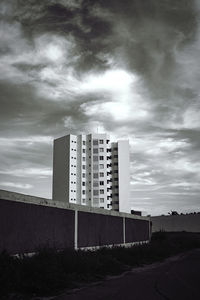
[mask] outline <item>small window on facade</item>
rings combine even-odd
[[[102,189],[100,189],[100,194],[104,194],[104,190]]]
[[[93,187],[98,187],[99,185],[97,181],[94,181],[93,183]]]
[[[86,161],[86,158],[84,157],[82,157],[83,161]]]
[[[83,174],[82,172],[82,176],[84,179],[86,174],[84,172]]]
[[[87,192],[84,190],[82,190],[82,194],[85,194]]]
[[[99,195],[99,191],[97,190],[93,190],[93,195],[95,196]]]
[[[100,160],[104,160],[104,156],[100,156],[100,158],[99,156]]]
[[[102,169],[104,168],[104,164],[100,164],[99,166],[101,170]]]
[[[82,152],[85,153],[87,151],[84,149],[82,149]]]
[[[104,152],[104,148],[100,148],[100,150],[99,148],[100,152]]]
[[[104,177],[104,173],[102,172],[100,172],[100,177]]]
[[[98,178],[98,173],[93,173],[93,178]]]
[[[104,203],[104,198],[100,198],[100,203]]]
[[[85,203],[85,199],[83,197],[82,202]]]
[[[93,162],[98,161],[98,156],[93,156],[93,161],[95,161]]]
[[[94,154],[98,154],[98,148],[94,148],[93,151]]]
[[[82,165],[82,169],[84,169],[85,171],[86,167],[85,165],[84,165]]]
[[[118,163],[116,162],[115,161],[114,166],[118,166]]]
[[[118,158],[118,155],[114,155],[114,158]]]
[[[87,144],[85,143],[87,142],[83,141],[83,145]]]
[[[105,142],[103,140],[99,140],[99,143],[102,144]]]
[[[98,140],[93,140],[93,145],[98,145]]]
[[[100,185],[104,185],[104,181],[100,181]]]
[[[85,182],[83,180],[82,185],[83,186],[85,186]]]

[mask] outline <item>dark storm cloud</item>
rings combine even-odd
[[[131,145],[131,185],[133,206],[154,214],[168,211],[179,206],[182,198],[184,209],[197,206],[199,192],[198,183],[200,178],[199,151],[200,144],[199,135],[200,123],[199,90],[200,69],[198,61],[200,42],[199,10],[198,1],[181,0],[150,1],[138,0],[87,0],[83,1],[63,0],[48,0],[30,1],[1,1],[0,8],[1,20],[0,33],[1,37],[0,52],[0,90],[1,108],[0,112],[1,156],[0,183],[2,187],[15,190],[50,197],[52,154],[52,140],[69,132],[77,133],[92,132],[99,126],[116,138],[129,138]]]

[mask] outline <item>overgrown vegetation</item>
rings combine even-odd
[[[159,232],[153,234],[151,242],[148,244],[136,246],[129,248],[117,247],[109,248],[105,248],[95,251],[76,251],[68,249],[58,252],[53,249],[40,249],[34,256],[30,257],[25,256],[17,257],[11,256],[5,251],[0,254],[0,299],[8,299],[8,295],[12,294],[19,295],[51,295],[68,288],[76,287],[87,282],[95,281],[103,278],[107,275],[112,275],[119,274],[133,267],[140,266],[162,260],[170,256],[177,254],[181,252],[200,247],[200,234],[186,233],[171,233]]]

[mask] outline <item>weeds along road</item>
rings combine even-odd
[[[115,277],[93,285],[55,297],[54,300],[92,300],[96,299],[105,300],[161,300],[165,299],[170,300],[200,300],[200,248],[178,256],[169,259],[162,263],[158,263],[142,268],[138,268],[121,276]]]

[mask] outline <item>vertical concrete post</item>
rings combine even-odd
[[[75,210],[75,217],[74,232],[74,249],[77,250],[78,248],[78,210]]]
[[[125,217],[123,217],[123,244],[127,243],[126,242],[125,229],[126,229],[125,226]]]

